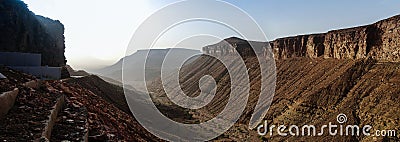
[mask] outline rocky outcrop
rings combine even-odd
[[[323,42],[325,39],[325,34],[314,34],[316,35],[311,35],[308,37],[308,41],[306,46],[307,50],[306,55],[307,53],[308,57],[314,57],[312,58],[318,57],[323,55],[325,50],[325,46],[324,46]]]
[[[291,37],[278,39],[273,42],[271,42],[272,47],[273,47],[276,58],[282,58],[282,59],[299,56],[305,56],[307,52],[307,45],[309,36],[308,35],[305,35],[301,36]]]
[[[0,52],[17,52],[34,53],[38,53],[42,54],[42,65],[55,66],[64,66],[66,62],[64,54],[65,45],[64,44],[64,26],[60,22],[51,19],[36,15],[28,9],[26,4],[19,0],[0,0]]]
[[[292,57],[311,57],[313,58],[318,57],[342,59],[354,59],[373,58],[381,61],[400,62],[400,15],[398,15],[370,25],[345,29],[330,31],[326,33],[310,35],[302,35],[293,37],[281,38],[270,42],[274,50],[275,58],[280,59],[284,59]]]
[[[345,59],[343,58],[354,59],[365,58],[367,55],[367,38],[368,34],[367,31],[367,27],[355,27],[357,28],[353,28],[341,30],[331,31],[326,34],[324,44],[325,48],[324,57],[327,58],[333,57],[331,58]]]
[[[247,41],[236,37],[231,37],[226,39],[225,39],[217,44],[206,46],[202,48],[203,52],[207,53],[208,54],[222,56],[227,56],[234,55],[234,50],[235,50],[243,57],[255,56],[257,54],[262,54],[263,50],[261,49],[268,47],[268,44],[264,42],[251,41]],[[251,49],[252,46],[256,50]]]
[[[311,57],[313,58],[323,56],[325,52],[324,39],[325,41],[325,34],[316,34],[312,35],[302,35],[293,37],[281,38],[274,41],[270,42],[271,47],[275,50],[274,51],[275,58],[280,59],[284,59],[294,57]]]
[[[371,32],[375,32],[370,36],[371,40],[372,41],[368,41],[372,48],[376,48],[380,50],[377,50],[382,52],[379,53],[378,59],[382,60],[391,61],[400,61],[400,15],[393,17],[379,22],[373,25],[374,28],[371,29]]]
[[[398,15],[370,25],[345,29],[330,31],[326,33],[306,35],[301,35],[292,37],[280,38],[269,42],[273,50],[276,59],[285,59],[295,57],[304,57],[315,58],[320,57],[342,59],[355,59],[372,58],[381,61],[400,62],[400,15]],[[243,56],[254,56],[254,51],[251,50],[250,45],[256,45],[256,49],[269,47],[267,42],[261,43],[263,42],[247,41],[239,38],[231,37],[216,44],[207,46],[203,48],[203,52],[210,54],[221,55],[229,55],[233,53],[232,49],[234,48]]]

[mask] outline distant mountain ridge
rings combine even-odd
[[[186,56],[191,55],[201,54],[201,51],[197,50],[180,48],[170,48],[166,49],[151,49],[139,50],[131,55],[125,57],[121,59],[116,63],[110,66],[94,71],[94,73],[122,82],[122,64],[125,60],[126,67],[124,71],[135,73],[130,75],[131,79],[129,80],[134,82],[128,85],[137,86],[135,81],[142,81],[144,74],[143,70],[144,62],[147,56],[146,73],[146,80],[152,80],[160,76],[160,72],[163,61],[165,57],[169,54],[168,57],[171,60],[183,60]],[[170,62],[163,65],[165,70],[168,72],[176,69],[181,65],[177,62]],[[140,87],[136,88],[140,90]]]

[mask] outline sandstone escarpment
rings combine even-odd
[[[310,35],[302,35],[293,37],[281,38],[270,42],[274,50],[275,58],[280,59],[284,59],[292,57],[318,57],[322,56],[325,58],[348,59],[354,59],[373,58],[382,61],[400,62],[400,15],[398,15],[387,19],[386,19],[370,25],[345,29],[330,31],[326,33]]]
[[[310,35],[308,38],[307,47],[306,45],[307,50],[306,55],[307,53],[308,57],[313,57],[313,58],[322,56],[323,55],[325,50],[325,46],[324,46],[323,42],[325,39],[325,34],[317,34],[315,35]]]
[[[301,35],[292,37],[280,38],[269,42],[276,59],[284,59],[296,57],[305,57],[314,58],[319,57],[341,59],[357,59],[372,58],[381,61],[400,62],[400,15],[398,15],[370,25],[330,31],[326,33],[306,35]],[[238,38],[228,38],[221,42],[216,44],[204,47],[203,50],[206,53],[220,55],[229,55],[233,53],[233,47],[244,57],[249,56],[254,56],[255,51],[251,51],[251,46],[255,47],[257,53],[257,49],[270,47],[267,42],[246,41]],[[228,42],[231,46],[224,44]]]
[[[292,57],[305,56],[306,56],[307,47],[308,39],[309,36],[308,35],[304,35],[302,36],[291,37],[278,39],[271,43],[272,46],[275,51],[274,55],[275,53],[276,58],[283,59]]]
[[[64,54],[65,45],[64,44],[64,27],[59,21],[51,20],[51,19],[36,15],[28,9],[26,4],[24,2],[17,0],[0,0],[0,52],[17,52],[34,53],[38,53],[42,54],[42,65],[55,66],[64,66],[66,62]]]
[[[345,29],[343,30],[331,31],[326,34],[324,42],[325,49],[324,56],[326,58],[350,59],[354,59],[365,58],[367,54],[367,42],[366,44],[367,38],[367,27],[356,27],[358,28]]]
[[[385,20],[383,20],[373,25],[373,26],[377,27],[376,28],[374,32],[376,32],[370,37],[375,40],[370,41],[371,46],[374,47],[378,47],[379,50],[381,55],[377,57],[379,58],[377,59],[388,61],[400,61],[400,15],[399,15]]]
[[[248,41],[235,37],[230,37],[216,44],[203,47],[203,49],[202,49],[205,53],[214,55],[227,56],[234,55],[234,50],[235,50],[243,57],[251,57],[256,55],[257,54],[263,54],[263,50],[261,49],[269,47],[267,43],[266,42]],[[250,48],[253,47],[254,49]]]

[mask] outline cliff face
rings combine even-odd
[[[400,15],[398,15],[370,25],[345,29],[330,31],[326,33],[307,35],[302,35],[277,39],[273,41],[269,42],[273,50],[276,59],[285,59],[295,57],[305,57],[314,58],[318,57],[342,59],[356,59],[371,58],[376,59],[379,61],[400,62]],[[224,42],[222,42],[204,47],[203,51],[210,54],[226,55],[233,54],[232,47],[236,49],[242,56],[254,56],[254,52],[249,50],[250,44],[265,48],[269,46],[265,43],[251,41],[247,41],[236,38],[229,38],[224,40],[233,46],[224,45]]]
[[[282,38],[275,40],[270,43],[274,50],[275,57],[278,59],[284,59],[292,57],[318,57],[342,59],[359,59],[371,57],[380,61],[400,62],[400,15],[398,15],[387,19],[386,19],[370,25],[346,29],[330,31],[328,33],[309,35],[303,35],[292,37]]]
[[[64,26],[58,21],[51,20],[51,19],[36,15],[28,9],[26,4],[19,0],[0,0],[0,52],[17,52],[34,53],[38,53],[42,54],[42,65],[55,66],[63,66],[67,63],[64,55],[65,44],[64,46]]]
[[[284,38],[278,39],[271,43],[272,46],[274,50],[276,58],[282,58],[282,59],[299,56],[305,56],[307,51],[308,40],[309,36],[307,35],[303,35],[305,36],[300,36]]]
[[[342,59],[356,59],[371,58],[376,59],[379,61],[400,62],[400,15],[398,15],[370,25],[345,29],[330,31],[326,33],[307,35],[301,35],[292,37],[280,38],[273,41],[269,42],[273,50],[276,59],[285,59],[295,57],[304,57],[315,58],[320,57]],[[229,55],[234,52],[231,50],[234,48],[243,56],[254,56],[254,51],[249,50],[250,44],[259,48],[264,48],[268,47],[268,44],[260,42],[251,41],[247,41],[237,38],[229,38],[222,42],[204,47],[203,51],[210,54],[225,55]],[[223,43],[229,43],[231,46]]]
[[[372,46],[380,50],[377,51],[381,51],[381,56],[378,56],[378,59],[382,60],[393,61],[400,61],[400,15],[378,22],[372,26],[375,26],[377,31],[374,32],[376,32],[371,38],[376,40],[370,41],[370,42]]]
[[[343,59],[345,58],[350,59],[354,59],[365,58],[368,53],[367,52],[367,37],[368,39],[367,27],[356,27],[358,28],[345,29],[343,30],[331,31],[326,34],[325,39],[323,43],[325,47],[324,57],[326,58],[330,58],[330,57],[334,58]],[[309,47],[312,48],[314,47]]]
[[[308,37],[308,41],[306,47],[307,50],[306,55],[307,53],[308,57],[318,57],[323,55],[325,50],[325,46],[324,46],[323,42],[325,39],[325,34],[320,34],[318,35],[311,35]]]
[[[235,50],[243,57],[251,57],[256,55],[257,54],[262,54],[263,50],[261,49],[268,47],[268,45],[266,42],[248,41],[236,37],[232,37],[225,39],[222,41],[213,45],[206,46],[201,49],[206,53],[214,55],[220,55],[227,56],[234,55],[234,50]],[[255,50],[254,50],[250,47],[253,46]]]

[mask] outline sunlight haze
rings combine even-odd
[[[65,55],[68,61],[68,64],[77,69],[83,69],[90,70],[99,68],[113,64],[123,57],[130,39],[138,25],[155,11],[171,3],[176,2],[175,0],[160,1],[152,0],[118,0],[114,1],[98,0],[87,0],[83,1],[73,0],[23,0],[35,14],[40,15],[61,21],[65,27],[65,41],[66,47]],[[292,36],[300,34],[317,33],[325,32],[334,29],[344,28],[368,24],[400,13],[400,2],[396,0],[377,1],[369,0],[356,0],[352,1],[344,0],[330,0],[326,1],[314,0],[300,2],[295,0],[273,1],[268,1],[256,0],[249,3],[238,0],[226,0],[230,3],[242,9],[255,19],[264,31],[268,39],[271,40],[281,37]],[[164,37],[158,47],[165,48],[184,38],[182,32],[188,33],[192,32],[191,29],[197,31],[212,30],[221,37],[229,37],[233,34],[210,26],[199,26],[202,28],[193,28],[183,25],[183,30],[178,30],[170,35],[178,35],[173,38],[168,38],[173,36],[168,36]],[[199,50],[201,47],[193,47]]]

